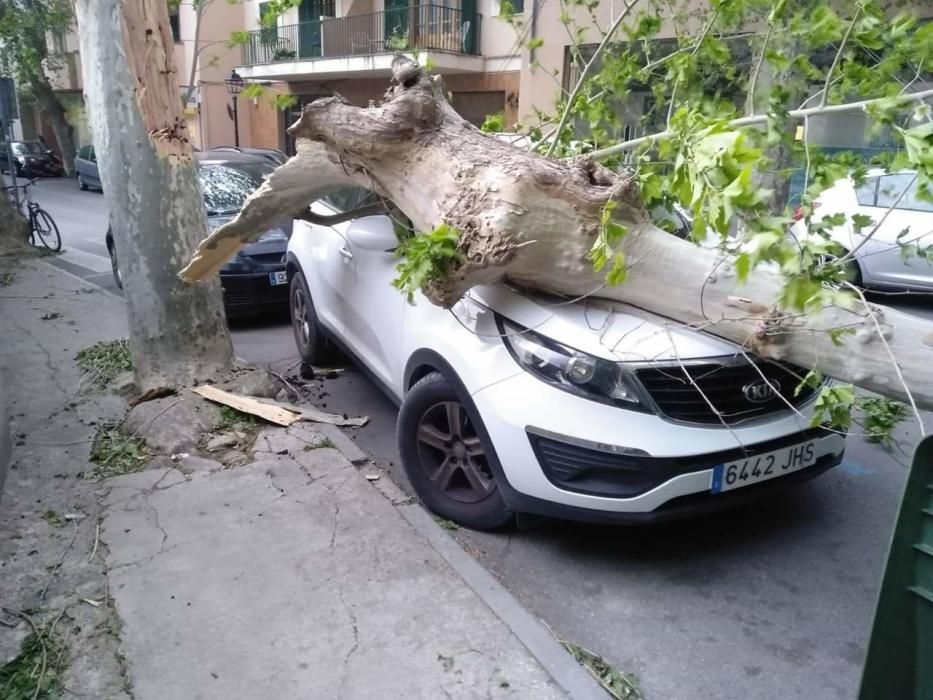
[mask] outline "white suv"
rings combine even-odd
[[[335,345],[353,357],[401,408],[398,421],[399,450],[413,488],[426,505],[441,516],[473,528],[495,528],[521,513],[604,521],[647,521],[721,507],[780,485],[808,479],[839,463],[845,447],[842,436],[808,425],[814,389],[794,393],[804,372],[794,366],[762,361],[753,366],[737,347],[702,333],[667,326],[630,308],[610,307],[596,300],[572,301],[530,295],[503,284],[474,289],[451,310],[440,309],[416,294],[413,304],[391,286],[397,262],[395,226],[386,216],[371,216],[328,227],[296,220],[288,251],[292,321],[298,350],[306,362],[321,363]],[[357,207],[370,196],[365,190],[341,190],[311,205],[312,211],[328,216]]]

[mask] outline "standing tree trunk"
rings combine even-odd
[[[101,177],[110,209],[117,256],[122,269],[137,386],[142,390],[160,386],[183,385],[219,375],[232,366],[232,344],[226,326],[218,280],[199,288],[182,284],[175,272],[206,232],[206,218],[191,146],[181,108],[167,6],[164,0],[78,0],[76,6],[85,86]]]
[[[301,139],[298,155],[279,168],[247,202],[238,218],[214,231],[181,274],[188,280],[204,279],[217,271],[225,259],[286,212],[303,213],[310,201],[347,182],[373,189],[402,209],[420,232],[429,232],[443,222],[458,233],[458,259],[421,288],[430,301],[449,308],[471,287],[505,281],[523,287],[573,297],[588,295],[626,303],[733,341],[763,356],[785,359],[891,397],[908,398],[891,356],[895,357],[918,405],[933,409],[933,324],[917,317],[865,304],[851,310],[833,305],[807,315],[784,311],[778,305],[783,279],[776,273],[758,268],[745,284],[738,284],[735,262],[719,251],[705,249],[666,233],[649,222],[632,173],[614,173],[587,157],[556,162],[484,134],[458,116],[445,100],[442,89],[409,61],[397,60],[392,88],[381,107],[357,108],[336,97],[318,100],[307,106],[289,133]],[[595,273],[588,255],[601,231],[601,216],[608,201],[617,202],[612,215],[630,231],[619,246],[631,269],[626,283],[607,287],[604,274]],[[829,331],[848,328],[853,333],[840,341]]]
[[[30,251],[30,247],[27,243],[30,230],[28,221],[14,208],[6,193],[1,193],[0,198],[0,255],[19,255]]]
[[[62,162],[66,175],[71,178],[74,174],[74,161],[77,150],[75,145],[73,128],[67,119],[65,110],[59,98],[55,93],[44,74],[32,79],[30,83],[30,88],[37,101],[40,110],[48,116],[61,154]]]

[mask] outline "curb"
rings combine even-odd
[[[589,672],[577,663],[555,638],[549,629],[531,613],[454,539],[442,529],[426,509],[403,492],[388,476],[384,475],[380,480],[370,482],[418,532],[522,643],[531,655],[569,696],[576,700],[605,700],[608,694]],[[357,465],[370,459],[339,427],[317,423],[318,427],[350,462]]]

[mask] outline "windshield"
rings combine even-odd
[[[29,154],[44,154],[47,149],[37,142],[14,142],[11,144],[13,153],[18,155]]]
[[[202,161],[199,165],[199,177],[208,216],[212,216],[238,213],[247,197],[262,184],[265,176],[272,172],[273,166],[267,163],[238,163]]]

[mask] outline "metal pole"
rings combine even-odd
[[[4,119],[7,135],[7,159],[10,170],[13,198],[17,211],[21,211],[16,179],[16,167],[13,158],[12,146],[13,136],[13,126],[12,119]]]
[[[238,124],[238,102],[237,95],[232,95],[233,101],[233,111],[234,121],[235,141],[234,145],[239,148],[240,142],[239,144]]]

